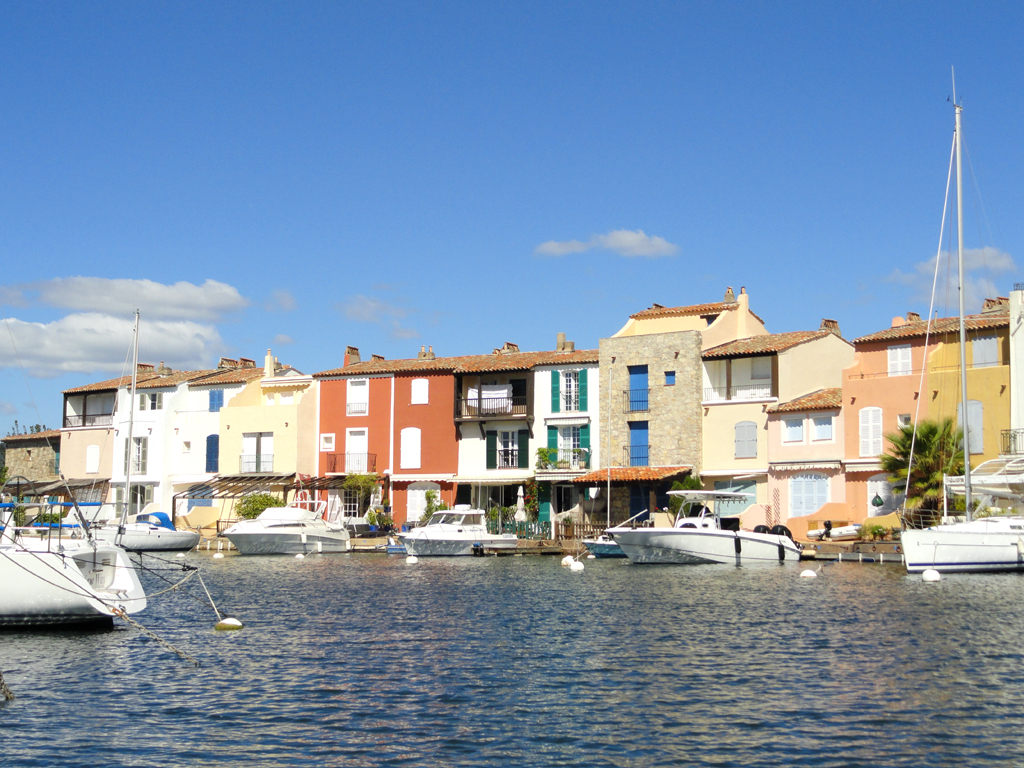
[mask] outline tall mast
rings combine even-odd
[[[126,453],[126,465],[125,500],[121,512],[120,522],[117,535],[115,539],[115,544],[120,545],[120,539],[124,532],[129,508],[131,503],[131,486],[130,482],[134,448],[133,441],[134,406],[137,383],[138,359],[139,312],[136,308],[135,317],[133,352],[133,359],[130,394],[129,420]]]
[[[972,518],[972,501],[969,428],[966,360],[966,335],[964,317],[965,290],[963,260],[963,216],[962,193],[962,164],[961,160],[962,138],[961,121],[962,107],[955,103],[956,164],[957,170],[957,212],[959,303],[959,341],[961,384],[961,424],[963,432],[963,439],[965,467],[964,472],[966,518],[969,522]]]

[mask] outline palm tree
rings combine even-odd
[[[907,488],[905,523],[912,527],[926,527],[933,523],[942,504],[944,491],[943,478],[947,475],[962,475],[964,468],[963,435],[961,429],[955,427],[952,419],[947,418],[937,421],[924,420],[918,423],[915,438],[913,425],[900,426],[896,432],[886,435],[890,451],[880,457],[882,469],[889,474],[890,481],[900,489]],[[910,482],[907,486],[908,462],[910,466]],[[909,462],[913,442],[913,458]]]

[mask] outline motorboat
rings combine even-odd
[[[1024,517],[989,517],[937,525],[924,529],[910,529],[902,531],[901,540],[907,570],[910,574],[932,569],[942,572],[991,572],[1024,570]]]
[[[606,531],[622,549],[626,556],[635,564],[744,564],[793,561],[799,561],[800,549],[785,526],[756,526],[753,531],[740,530],[738,517],[721,517],[714,511],[717,502],[735,501],[748,498],[750,494],[722,491],[681,491],[667,492],[682,499],[680,510],[674,517],[658,512],[651,521],[646,511]],[[668,525],[656,525],[667,520]]]
[[[593,539],[584,539],[582,543],[595,558],[625,558],[626,556],[621,547],[616,541],[606,534],[602,534]]]
[[[139,612],[147,606],[147,597],[134,566],[124,549],[96,539],[84,525],[72,531],[60,525],[43,527],[18,527],[11,524],[15,503],[0,504],[0,514],[5,522],[0,538],[0,627],[53,627],[94,624],[111,624],[114,617]]]
[[[241,555],[280,554],[337,553],[351,551],[351,537],[349,532],[342,524],[324,519],[328,503],[323,500],[303,500],[293,502],[283,507],[269,507],[254,519],[240,520],[219,535],[227,538]]]
[[[468,556],[474,554],[474,546],[485,549],[515,549],[519,541],[515,533],[490,534],[487,530],[484,510],[457,507],[452,510],[439,511],[432,514],[427,523],[408,532],[399,534],[399,538],[409,554],[417,556]]]
[[[140,513],[128,517],[123,526],[118,525],[117,520],[111,520],[93,527],[93,532],[98,540],[120,546],[128,551],[189,551],[199,544],[201,536],[198,531],[187,529],[177,529],[166,513],[148,507]]]

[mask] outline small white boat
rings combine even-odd
[[[748,494],[720,491],[668,491],[670,495],[683,497],[683,504],[671,527],[649,527],[638,522],[639,514],[622,524],[606,531],[620,546],[631,562],[638,564],[706,564],[717,563],[744,564],[792,561],[798,561],[801,551],[785,526],[757,526],[754,531],[740,531],[738,517],[721,518],[706,506],[715,502],[745,498]]]
[[[820,529],[809,530],[807,534],[808,539],[820,541],[844,541],[855,540],[860,537],[861,524],[852,524],[844,526],[834,527],[827,525]]]
[[[324,519],[328,502],[322,500],[294,501],[284,507],[274,507],[266,509],[255,519],[239,521],[219,535],[227,538],[242,555],[264,554],[337,553],[351,551],[350,533],[344,526]]]
[[[116,523],[93,529],[96,538],[102,541],[118,545],[129,551],[188,551],[197,546],[201,538],[199,531],[176,528],[166,513],[156,511],[150,512],[145,511],[128,519],[122,529]]]
[[[481,509],[458,508],[434,513],[425,525],[398,536],[410,556],[466,556],[474,554],[474,546],[485,548],[515,549],[519,540],[515,534],[489,534],[484,521],[485,514]]]
[[[584,539],[583,544],[591,554],[598,558],[625,558],[626,556],[621,547],[611,537],[606,534],[602,534],[594,539]]]

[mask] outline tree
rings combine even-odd
[[[697,474],[690,474],[681,481],[674,481],[670,490],[701,490],[703,487],[703,483]],[[673,515],[678,515],[683,503],[683,498],[678,496],[671,496],[669,502],[669,508]]]
[[[248,519],[252,519],[257,517],[268,508],[276,507],[280,507],[284,505],[283,499],[276,495],[263,492],[259,492],[246,495],[235,506],[235,513],[239,518]]]
[[[374,474],[354,474],[347,476],[342,487],[357,494],[358,515],[364,514],[371,498],[378,485],[378,477]],[[364,505],[364,498],[367,503]]]
[[[952,419],[946,418],[939,421],[924,420],[917,424],[915,439],[915,425],[903,425],[895,432],[886,435],[890,450],[879,458],[882,468],[889,476],[889,480],[900,489],[907,488],[905,521],[912,527],[926,527],[933,524],[942,505],[944,490],[943,480],[946,475],[957,476],[964,473],[963,431],[955,427]],[[910,481],[908,486],[908,464],[910,468]],[[913,454],[911,462],[911,445],[913,441]]]

